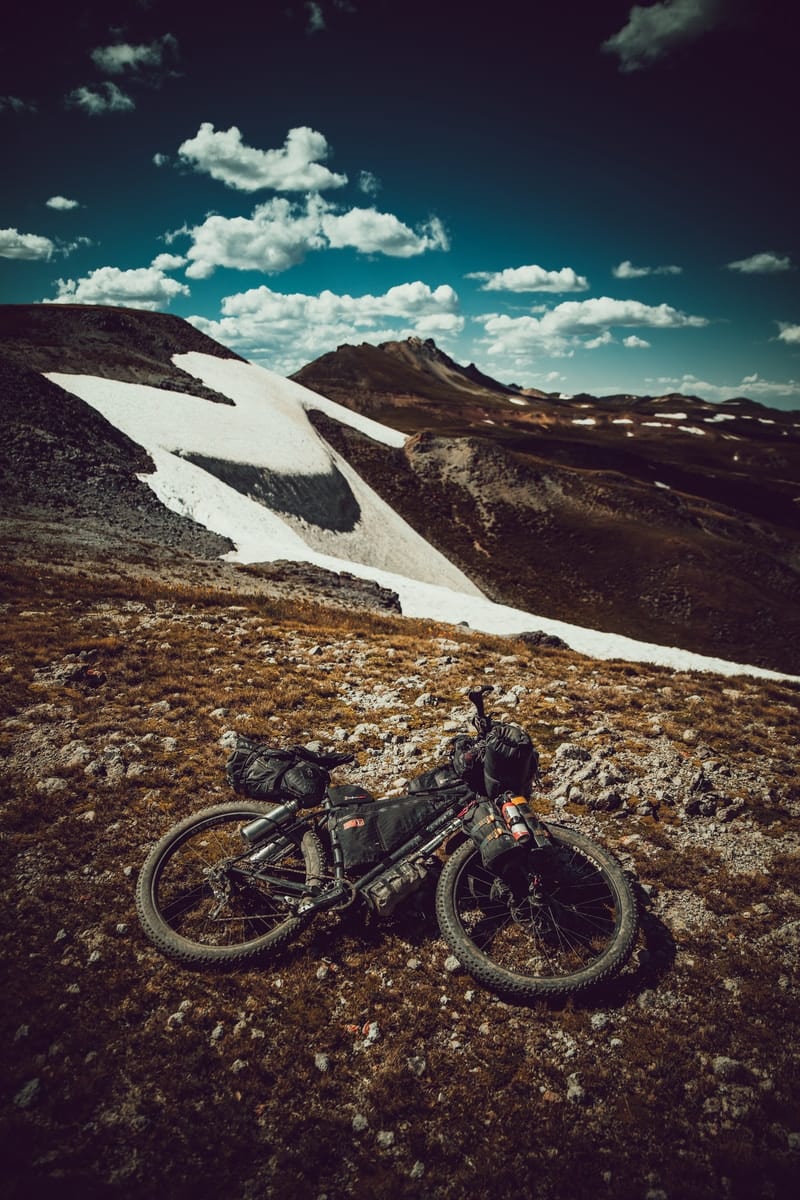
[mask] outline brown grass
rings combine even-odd
[[[775,935],[798,918],[797,818],[789,732],[799,690],[750,678],[723,680],[622,663],[599,664],[564,650],[542,650],[448,626],[279,600],[194,586],[27,573],[11,570],[4,589],[0,766],[5,874],[2,949],[8,967],[0,1032],[4,1066],[5,1178],[9,1195],[320,1197],[616,1197],[788,1196],[798,1101],[797,955]],[[581,1003],[526,1009],[503,1005],[461,972],[449,973],[429,899],[404,907],[385,925],[326,917],[264,969],[222,975],[183,970],[160,957],[140,935],[132,903],[135,876],[150,846],[177,818],[227,797],[219,738],[225,728],[335,744],[336,729],[376,724],[357,744],[363,783],[387,783],[380,732],[393,727],[419,735],[424,754],[407,764],[409,773],[434,764],[461,688],[477,680],[528,688],[511,714],[534,732],[546,774],[566,728],[591,747],[648,747],[650,714],[689,758],[697,751],[681,740],[686,727],[736,765],[761,762],[774,799],[750,804],[741,834],[776,842],[769,870],[734,871],[712,840],[688,838],[675,814],[625,819],[568,808],[568,817],[625,854],[650,892],[639,955],[619,981]],[[108,678],[94,690],[57,677],[68,655],[88,654]],[[744,1082],[720,1080],[712,1063],[722,1053],[745,1064]],[[401,707],[370,710],[364,700],[396,687]],[[381,1037],[370,1047],[351,1029],[377,1020]],[[413,705],[423,691],[441,698],[434,707]],[[27,1108],[19,1100],[32,1079],[40,1081]],[[55,777],[66,786],[44,792],[36,784]],[[90,755],[69,764],[77,743]],[[692,923],[695,902],[705,923]]]

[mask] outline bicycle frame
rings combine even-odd
[[[356,880],[346,878],[343,851],[334,827],[328,828],[327,835],[333,858],[332,885],[314,897],[305,883],[270,878],[268,863],[256,872],[259,878],[280,888],[288,904],[296,904],[298,914],[309,915],[335,906],[345,896],[350,900],[398,863],[407,858],[426,857],[432,854],[453,834],[462,830],[462,819],[474,804],[474,799],[464,803],[463,796],[453,798],[418,831],[398,847],[382,857],[380,861]],[[270,814],[264,819],[273,829],[281,831],[278,837],[273,836],[264,846],[264,839],[271,837],[267,830],[239,860],[254,863],[285,848],[288,835],[301,832],[309,822],[320,828],[334,808],[327,796],[321,808],[309,814],[305,820],[292,820],[296,815],[296,805],[283,805],[280,813]],[[427,793],[419,792],[420,798]]]

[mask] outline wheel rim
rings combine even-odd
[[[293,916],[281,897],[280,885],[257,878],[253,867],[242,857],[247,848],[241,834],[241,827],[253,818],[252,809],[213,818],[189,830],[177,840],[160,862],[151,884],[151,902],[164,924],[172,933],[194,945],[211,948],[240,947],[261,940]],[[299,844],[292,844],[276,862],[269,862],[270,878],[296,883],[306,880],[306,868]]]
[[[538,979],[563,980],[593,968],[614,945],[621,927],[620,897],[602,869],[588,854],[573,845],[555,842],[545,849],[532,851],[511,886],[483,867],[477,851],[464,860],[454,888],[454,914],[465,936],[492,966],[510,974]]]

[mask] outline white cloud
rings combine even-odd
[[[371,196],[375,196],[381,188],[381,182],[371,171],[365,170],[361,170],[359,174],[357,185],[360,191],[365,194]]]
[[[55,244],[48,238],[40,235],[21,233],[15,228],[0,229],[0,257],[18,260],[49,260],[55,251]]]
[[[601,334],[584,342],[582,346],[586,349],[593,350],[609,344],[613,344],[616,341],[610,331],[606,330]]]
[[[178,269],[186,265],[187,260],[184,256],[167,253],[161,253],[154,258],[151,265],[159,271],[168,271]]]
[[[777,254],[773,252],[763,252],[752,255],[748,258],[731,262],[726,265],[727,269],[746,274],[771,274],[782,273],[793,269],[789,256]]]
[[[263,151],[245,145],[236,125],[225,131],[217,131],[211,122],[203,122],[194,137],[183,142],[178,150],[179,158],[198,172],[206,173],[230,187],[247,192],[268,188],[278,191],[317,191],[345,186],[348,176],[334,173],[321,164],[329,155],[329,146],[324,135],[308,127],[298,127],[289,130],[283,148]]]
[[[58,253],[66,257],[75,250],[81,247],[90,246],[94,244],[92,240],[87,236],[80,236],[68,243],[59,241],[56,248]]]
[[[44,299],[44,303],[97,304],[114,305],[156,311],[169,305],[177,295],[189,295],[189,289],[186,285],[167,277],[162,270],[154,266],[125,270],[109,266],[97,268],[81,279],[56,280],[58,294],[55,299]]]
[[[114,83],[110,81],[106,81],[93,88],[86,86],[80,87],[74,90],[65,97],[65,103],[68,108],[77,108],[91,116],[100,115],[110,112],[120,112],[133,110],[135,106],[134,101]]]
[[[301,262],[309,251],[324,248],[327,243],[321,232],[319,202],[311,196],[304,209],[284,198],[277,197],[255,208],[251,218],[240,217],[228,218],[212,214],[200,225],[191,230],[192,244],[186,255],[192,263],[186,272],[190,278],[208,278],[218,266],[242,270],[258,270],[270,274],[282,272]]]
[[[167,155],[157,151],[153,156],[152,161],[158,168],[170,164],[170,157]]]
[[[270,274],[282,272],[303,261],[309,251],[350,247],[365,255],[378,253],[393,257],[409,257],[434,249],[448,249],[447,239],[439,222],[434,218],[416,232],[401,222],[396,216],[371,209],[353,209],[340,214],[320,196],[310,195],[301,204],[279,196],[256,207],[250,217],[227,218],[214,214],[188,232],[193,242],[186,255],[192,261],[187,273],[190,278],[208,278],[218,266],[242,270],[257,270]]]
[[[800,381],[792,379],[784,381],[771,381],[762,379],[757,372],[742,378],[739,382],[722,385],[699,379],[691,374],[685,374],[681,377],[660,377],[657,382],[686,395],[697,395],[705,399],[715,401],[744,396],[766,402],[778,398],[793,398],[800,397]]]
[[[264,285],[223,299],[220,321],[211,321],[198,316],[190,318],[191,323],[221,342],[262,360],[276,370],[289,373],[312,359],[344,342],[377,342],[404,338],[410,335],[447,337],[459,333],[464,325],[458,310],[458,296],[450,286],[443,285],[434,289],[419,281],[395,286],[382,295],[351,296],[326,290],[317,295],[276,293]]]
[[[650,65],[681,44],[695,40],[716,26],[722,18],[724,10],[724,0],[662,0],[646,7],[633,5],[626,25],[603,43],[602,50],[618,55],[620,71],[629,73]]]
[[[476,318],[486,329],[489,354],[510,356],[526,363],[534,354],[569,355],[579,348],[592,348],[607,342],[596,341],[598,336],[618,326],[660,328],[702,327],[709,323],[706,318],[686,314],[666,304],[651,306],[635,300],[617,300],[607,296],[579,301],[565,301],[540,316],[511,317],[506,315],[488,314]],[[584,340],[585,334],[593,334],[592,338]]]
[[[634,266],[630,260],[626,260],[613,267],[612,274],[617,278],[627,280],[654,275],[677,275],[682,273],[682,268],[674,265],[668,265],[652,267],[647,266],[643,267]]]
[[[91,57],[98,69],[107,74],[118,75],[128,72],[138,72],[143,68],[158,68],[162,66],[165,59],[175,55],[177,51],[177,40],[168,33],[148,44],[133,45],[125,43],[118,43],[94,49],[91,53]]]
[[[314,0],[307,0],[305,7],[307,15],[306,33],[311,34],[325,30],[326,26],[323,12],[319,3],[314,2]]]
[[[465,277],[483,281],[481,290],[491,291],[564,293],[588,290],[589,284],[585,276],[578,275],[571,267],[564,267],[556,271],[548,270],[535,264],[514,268],[507,268],[498,272],[474,272]]]
[[[780,331],[778,335],[778,339],[792,345],[800,344],[800,324],[792,324],[784,322],[779,322]]]
[[[37,107],[33,102],[29,102],[15,96],[6,95],[0,97],[0,112],[7,111],[21,113],[25,112],[32,113],[37,113]]]
[[[633,349],[639,348],[643,349],[650,348],[651,343],[646,340],[641,338],[636,335],[631,335],[623,338],[623,344],[626,348]]]
[[[59,195],[57,195],[49,198],[46,202],[46,207],[59,211],[68,211],[79,207],[79,202]]]
[[[365,209],[355,208],[341,214],[323,213],[321,221],[322,230],[332,248],[350,247],[367,254],[378,253],[393,257],[411,257],[434,249],[449,250],[449,242],[441,222],[436,218],[432,218],[415,232],[392,214],[379,212],[375,208]]]

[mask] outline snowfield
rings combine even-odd
[[[473,629],[505,635],[535,630],[558,636],[576,651],[601,659],[615,658],[659,664],[678,670],[697,670],[800,681],[798,677],[572,625],[488,601],[468,578],[399,517],[322,438],[308,420],[307,410],[318,410],[384,444],[395,447],[403,446],[404,435],[328,400],[295,383],[254,364],[195,353],[174,356],[174,364],[234,401],[231,407],[191,395],[89,376],[48,373],[47,378],[84,400],[150,453],[157,470],[141,477],[167,507],[230,539],[236,548],[225,557],[241,564],[282,559],[305,561],[336,572],[346,571],[398,592],[404,615],[455,624],[465,622]],[[261,468],[277,476],[308,477],[331,475],[335,466],[347,482],[360,508],[361,516],[352,532],[334,532],[267,508],[182,456],[193,454]]]

